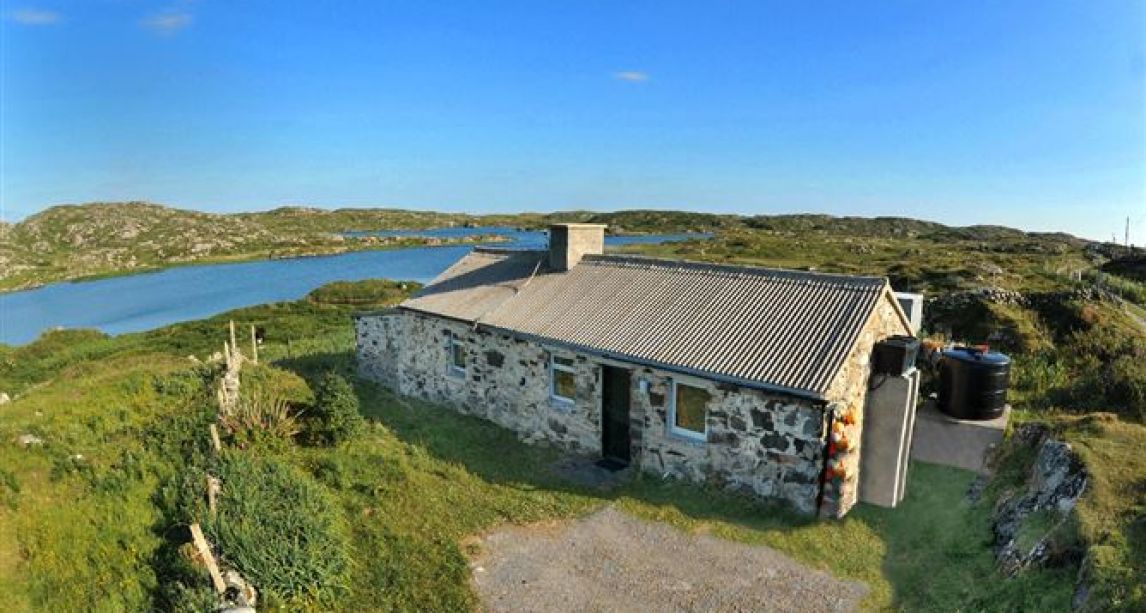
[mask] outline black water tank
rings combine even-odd
[[[957,347],[943,352],[940,367],[939,407],[942,412],[957,419],[980,420],[994,419],[1002,415],[1005,410],[1011,360],[1005,354],[966,347]]]
[[[896,335],[876,343],[872,356],[873,369],[874,373],[896,376],[902,375],[914,367],[921,342],[913,336],[900,336]]]

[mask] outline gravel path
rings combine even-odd
[[[609,507],[579,521],[504,528],[480,538],[480,554],[472,561],[473,581],[485,609],[494,611],[854,611],[869,588],[863,583],[839,580],[824,572],[813,570],[769,548],[746,545],[707,536],[687,534],[664,524],[642,521]]]

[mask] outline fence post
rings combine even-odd
[[[215,453],[221,452],[221,441],[219,435],[218,430],[215,424],[209,424],[209,430],[212,442],[212,445]]]
[[[193,543],[199,554],[200,558],[206,567],[209,573],[214,587],[219,594],[223,594],[226,590],[226,585],[224,580],[208,544],[198,523],[194,523],[190,527]]]
[[[256,336],[256,329],[253,323],[250,327],[251,340],[252,356],[252,361],[254,364],[258,364],[258,348]]]

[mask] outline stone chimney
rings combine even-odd
[[[603,254],[605,224],[595,224],[567,223],[551,225],[549,231],[549,264],[552,269],[558,271],[566,271],[576,266],[586,254]]]

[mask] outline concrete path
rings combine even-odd
[[[865,584],[839,580],[826,573],[809,568],[767,547],[746,545],[702,535],[690,535],[663,524],[639,520],[609,506],[581,520],[524,527],[509,526],[479,539],[481,553],[472,561],[473,581],[484,608],[491,611],[848,611],[855,610],[868,589]]]

